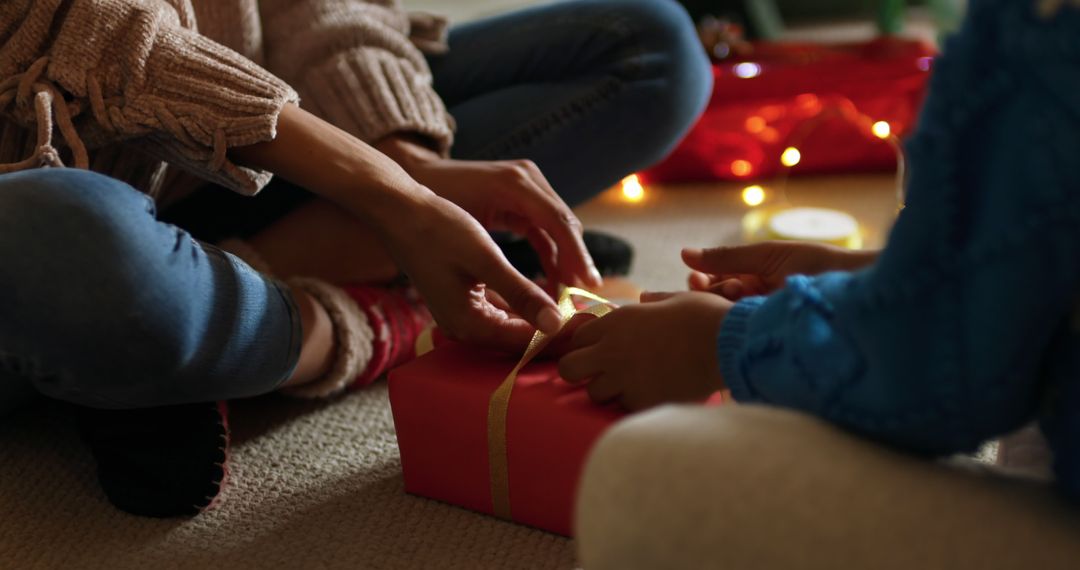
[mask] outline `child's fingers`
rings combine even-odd
[[[576,384],[584,382],[603,371],[600,362],[600,350],[594,346],[585,348],[572,351],[561,358],[558,365],[560,376],[568,382]]]
[[[561,331],[554,337],[542,353],[550,357],[560,358],[572,350],[571,344],[574,333],[579,326],[596,318],[593,314],[577,314],[572,317],[563,327]]]
[[[688,286],[690,290],[699,291],[707,291],[712,283],[713,279],[710,275],[697,271],[691,271],[688,277]]]
[[[743,297],[746,293],[747,289],[744,283],[738,279],[728,279],[712,286],[710,290],[715,293],[732,301],[736,301]]]
[[[687,266],[698,271],[713,274],[740,273],[753,274],[760,274],[764,260],[769,258],[768,253],[774,247],[770,243],[758,243],[744,246],[728,247],[721,247],[705,249],[686,248],[682,250],[682,259]]]
[[[571,345],[572,349],[578,349],[597,344],[603,337],[605,333],[606,327],[611,321],[611,317],[607,317],[602,319],[594,319],[580,325],[574,333],[572,338]]]
[[[653,292],[645,291],[640,294],[640,303],[646,303],[657,302],[665,300],[677,295],[677,293],[671,292]]]
[[[590,398],[594,403],[602,405],[607,404],[619,398],[622,394],[622,386],[615,378],[609,375],[599,375],[591,380],[586,386],[586,390]]]

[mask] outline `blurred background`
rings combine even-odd
[[[822,234],[824,241],[855,248],[881,247],[903,203],[902,188],[905,172],[903,141],[914,127],[933,59],[942,38],[958,24],[967,0],[680,0],[698,24],[704,50],[712,57],[715,88],[712,104],[684,142],[665,162],[632,177],[576,210],[586,227],[620,236],[632,244],[635,254],[629,280],[633,286],[618,297],[631,298],[633,289],[666,290],[685,288],[685,271],[677,254],[681,247],[744,243],[764,239],[799,239]],[[536,0],[404,0],[407,8],[445,14],[458,23],[542,3]],[[780,214],[788,225],[795,210],[795,232],[780,232],[773,218]]]
[[[748,35],[755,37],[807,37],[807,31],[824,39],[849,39],[870,36],[882,27],[894,33],[904,28],[905,33],[933,36],[939,31],[953,27],[966,2],[962,0],[831,0],[680,0],[697,22],[707,16],[727,17],[748,25]],[[406,7],[447,15],[456,23],[544,2],[536,0],[405,0]]]

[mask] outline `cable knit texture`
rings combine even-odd
[[[452,142],[452,120],[433,88],[431,72],[418,46],[434,53],[445,51],[445,20],[428,14],[406,14],[397,8],[398,2],[390,0],[364,2],[344,0],[260,0],[264,25],[268,66],[300,91],[306,109],[370,143],[396,132],[407,131],[425,136],[442,152],[447,153]]]
[[[310,398],[327,397],[342,393],[364,371],[372,357],[372,347],[375,335],[366,315],[352,298],[339,288],[317,279],[309,278],[293,278],[288,281],[289,285],[300,288],[312,296],[327,312],[333,325],[337,354],[335,361],[327,374],[311,383],[285,389],[285,393],[295,396]]]
[[[228,160],[227,149],[274,139],[279,112],[286,103],[300,101],[296,92],[278,76],[295,82],[300,91],[314,94],[312,110],[369,142],[393,132],[409,131],[431,137],[439,148],[449,148],[452,122],[431,86],[431,76],[417,44],[430,52],[445,49],[443,20],[426,15],[408,16],[391,0],[314,0],[309,2],[241,0],[6,0],[0,4],[0,173],[37,167],[65,165],[92,169],[122,180],[158,198],[167,182],[189,180],[166,172],[165,163],[245,194],[254,194],[271,178],[269,173],[241,167]]]

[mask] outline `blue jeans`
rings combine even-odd
[[[71,169],[46,169],[0,175],[0,414],[17,406],[35,391],[51,397],[92,407],[121,408],[164,405],[250,396],[272,390],[289,376],[299,355],[301,332],[299,317],[289,291],[218,248],[195,241],[187,232],[156,220],[153,201],[124,183],[90,172]]]
[[[689,16],[675,0],[571,0],[544,5],[455,27],[449,34],[449,53],[428,58],[436,90],[457,122],[453,158],[471,160],[530,159],[537,163],[556,191],[570,206],[581,204],[613,185],[626,175],[653,165],[670,153],[704,109],[712,92],[712,73]],[[212,242],[231,237],[245,238],[259,233],[313,197],[310,193],[277,178],[254,199],[209,187],[163,212],[165,219],[189,229],[196,237]]]
[[[668,155],[705,108],[713,89],[709,63],[689,15],[673,0],[575,0],[540,6],[452,28],[449,37],[450,52],[429,58],[436,90],[459,125],[452,153],[455,158],[481,160],[528,158],[535,162],[561,196],[571,207],[589,200],[628,174],[655,164]]]
[[[251,199],[216,188],[204,190],[162,216],[185,229],[156,220],[151,201],[124,184],[91,173],[69,170],[45,170],[0,176],[0,415],[36,392],[82,405],[113,408],[155,406],[249,396],[274,390],[295,366],[301,333],[290,293],[234,258],[192,237],[208,241],[257,233],[310,196],[278,182]],[[437,89],[459,124],[454,156],[473,159],[529,158],[538,163],[563,198],[573,205],[590,198],[629,173],[652,164],[668,153],[701,112],[711,92],[711,73],[689,17],[673,0],[579,0],[548,5],[452,29],[449,55],[430,58]]]

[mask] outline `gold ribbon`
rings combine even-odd
[[[519,372],[541,352],[558,333],[547,335],[538,330],[534,334],[524,354],[515,366],[492,395],[489,401],[487,425],[490,482],[493,511],[495,515],[505,519],[511,519],[507,449],[507,418],[510,399]],[[578,314],[590,314],[601,317],[613,310],[614,306],[610,301],[587,291],[573,287],[567,287],[562,290],[558,303],[561,323],[559,329],[560,331],[571,318]],[[600,303],[589,308],[578,311],[572,302],[575,296]]]

